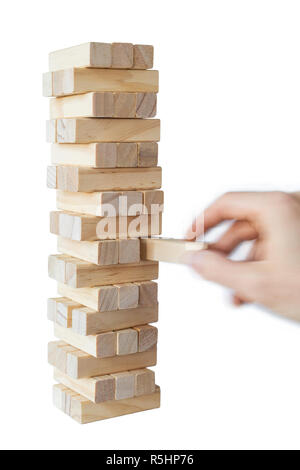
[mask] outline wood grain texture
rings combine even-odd
[[[154,280],[158,278],[158,263],[154,261],[142,261],[138,263],[113,265],[109,266],[98,266],[94,264],[64,255],[50,255],[48,264],[49,268],[48,272],[50,278],[54,279],[58,282],[77,288],[86,287],[105,286],[130,282]]]
[[[117,332],[116,333],[117,351],[117,355],[125,355],[132,354],[138,352],[138,331],[137,331],[133,329],[124,329]]]
[[[127,191],[149,189],[160,189],[162,182],[162,171],[160,167],[146,168],[125,168],[99,169],[70,166],[49,166],[47,174],[47,186],[52,189],[56,189],[69,192],[84,192],[107,191]]]
[[[90,241],[108,239],[121,239],[135,237],[143,237],[151,235],[160,235],[162,231],[162,214],[130,216],[126,217],[121,216],[113,217],[103,217],[91,215],[86,215],[63,211],[52,211],[50,214],[50,233],[74,240],[81,241]],[[88,211],[97,212],[97,206],[91,208],[87,204],[77,209],[82,212]],[[75,209],[75,202],[72,204],[64,199],[63,202],[59,202],[58,205],[70,208],[71,207]]]
[[[164,200],[164,196],[162,191],[156,191],[117,191],[85,192],[77,192],[57,191],[56,196],[56,204],[58,209],[69,212],[76,212],[80,214],[102,217],[106,216],[111,219],[117,216],[137,216],[144,213],[144,215],[158,214],[163,212],[164,206],[159,202]],[[115,228],[110,226],[108,228],[109,231]],[[157,219],[153,218],[153,225]],[[135,224],[131,224],[133,230]],[[142,236],[136,235],[135,238]],[[103,221],[108,223],[108,220]],[[101,238],[108,238],[106,236]]]
[[[56,97],[93,92],[127,92],[144,93],[148,92],[153,93],[158,93],[158,71],[154,70],[120,70],[88,68],[68,68],[70,69],[48,72],[43,75],[43,95],[47,97]]]
[[[185,257],[187,253],[200,251],[208,248],[206,243],[200,242],[195,242],[183,240],[176,239],[156,238],[141,239],[141,258],[145,260],[151,260],[168,262],[175,263],[185,263]]]
[[[73,309],[82,307],[81,305],[74,301],[65,297],[58,298],[49,298],[47,304],[47,315],[48,319],[64,327],[68,328],[72,327],[72,313]]]
[[[50,119],[71,118],[81,117],[88,118],[151,118],[155,117],[156,113],[157,98],[156,93],[152,93],[96,92],[91,92],[83,94],[54,98],[50,99]]]
[[[134,63],[133,68],[138,69],[149,69],[153,67],[154,54],[154,50],[153,46],[149,45],[134,45],[133,56],[133,61]]]
[[[132,263],[136,263],[140,261],[140,240],[138,239],[129,239],[125,240],[119,240],[119,252],[118,250],[119,256],[119,263],[121,264]]]
[[[152,167],[157,166],[158,160],[158,144],[155,142],[144,142],[142,143],[138,143],[138,166],[141,167]]]
[[[74,67],[114,68],[123,68],[148,69],[153,67],[153,46],[149,45],[135,45],[128,43],[109,43],[90,42],[54,51],[49,54],[49,70],[54,71]]]
[[[145,352],[107,358],[96,358],[83,351],[73,347],[62,341],[53,341],[48,344],[48,363],[53,366],[70,377],[76,379],[95,376],[136,369],[155,366],[157,361],[157,351],[156,346]]]
[[[137,307],[139,303],[139,286],[134,283],[125,283],[121,284],[115,284],[118,289],[118,309],[126,309],[137,308]]]
[[[109,312],[118,310],[118,302],[119,304],[118,296],[119,296],[117,287],[113,286],[105,286],[82,288],[76,288],[69,286],[65,284],[58,284],[58,290],[59,294],[71,299],[80,304],[88,307],[96,311],[101,313],[105,312]]]
[[[138,332],[138,351],[141,352],[147,351],[157,344],[158,338],[158,329],[155,327],[151,325],[144,325],[133,328]]]
[[[53,387],[53,402],[55,406],[81,424],[84,424],[97,421],[120,416],[137,412],[158,408],[160,407],[160,389],[156,386],[154,393],[126,399],[95,404],[82,396],[74,392],[59,383]]]
[[[114,265],[119,263],[119,240],[86,241],[77,241],[62,237],[58,237],[57,248],[59,252],[81,259],[100,266],[103,265]],[[137,261],[140,261],[140,255]]]
[[[107,312],[99,312],[87,307],[82,306],[79,308],[73,310],[72,315],[72,329],[77,333],[83,335],[92,335],[107,331],[132,327],[142,324],[153,323],[158,321],[158,304],[154,304],[150,306],[137,306],[132,308],[116,310]]]
[[[157,304],[158,300],[158,286],[156,282],[150,281],[145,281],[147,282],[137,283],[139,287],[139,305],[142,306],[149,306]],[[151,322],[146,322],[149,323]]]
[[[79,166],[87,168],[117,168],[152,167],[157,166],[158,160],[158,144],[155,142],[131,143],[132,142],[114,143],[69,144],[51,144],[51,161],[52,165],[66,165]]]
[[[61,119],[57,119],[56,126],[56,135],[58,143],[76,143],[80,144],[98,142],[144,142],[151,141],[158,142],[160,139],[160,120],[156,119],[126,119],[76,118],[65,118]]]
[[[74,379],[63,373],[57,369],[54,369],[54,380],[76,392],[79,393],[94,403],[102,403],[108,401],[116,400],[149,394],[154,392],[155,384],[155,375],[153,371],[146,369],[141,369],[137,371],[120,372],[115,374],[110,374],[79,379]]]
[[[57,121],[53,119],[46,121],[46,142],[49,143],[55,143],[57,140]]]

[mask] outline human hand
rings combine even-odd
[[[216,243],[210,245],[210,249],[193,254],[188,263],[204,278],[234,290],[234,304],[239,305],[245,302],[256,302],[276,312],[300,321],[300,193],[291,194],[280,192],[236,192],[223,195],[204,211],[204,224],[197,224],[197,219],[187,233],[186,239],[196,239],[201,235],[225,220],[233,220],[232,225],[219,239]],[[231,261],[227,257],[242,241],[254,240],[248,259],[244,261]],[[203,214],[199,219],[203,220]]]

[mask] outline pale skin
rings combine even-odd
[[[224,221],[229,220],[233,222],[229,229],[207,250],[193,254],[189,260],[189,264],[205,279],[218,283],[234,291],[233,301],[236,306],[245,303],[257,303],[275,312],[300,322],[300,193],[266,192],[238,192],[224,194],[214,202],[204,212],[204,226],[195,222],[192,227],[188,230],[186,238],[195,239],[201,236]],[[227,258],[242,242],[253,240],[253,246],[248,258],[243,261],[233,261]],[[199,218],[203,220],[203,215]]]

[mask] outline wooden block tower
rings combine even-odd
[[[53,391],[54,404],[81,424],[160,407],[160,389],[155,383],[155,373],[147,367],[156,366],[157,350],[157,328],[151,324],[158,321],[157,279],[158,275],[158,261],[141,260],[140,238],[161,234],[161,219],[163,208],[163,193],[161,189],[161,168],[157,166],[161,122],[155,118],[158,87],[158,72],[153,69],[153,47],[149,45],[135,45],[127,43],[88,43],[49,53],[49,71],[43,75],[43,95],[50,98],[50,119],[47,123],[47,141],[51,143],[51,162],[47,174],[47,186],[57,190],[57,210],[50,213],[50,231],[57,236],[59,253],[49,256],[49,276],[57,282],[59,297],[48,299],[48,317],[54,324],[54,333],[57,340],[48,344],[48,361],[54,368],[55,385]]]

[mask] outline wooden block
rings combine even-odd
[[[134,45],[133,52],[133,61],[134,63],[133,68],[136,69],[151,69],[153,66],[153,60],[154,50],[153,46],[149,45]]]
[[[87,118],[150,118],[156,116],[156,110],[157,98],[156,93],[132,93],[92,92],[82,94],[59,97],[50,99],[50,117],[52,120],[66,118],[74,118],[78,117]],[[53,136],[50,141],[53,141]]]
[[[138,351],[141,352],[147,351],[157,344],[158,332],[157,328],[151,325],[142,325],[144,326],[135,327],[135,329],[138,333]]]
[[[118,310],[119,301],[119,297],[118,288],[114,286],[103,286],[88,288],[74,288],[69,286],[65,284],[59,284],[58,288],[58,292],[62,295],[69,298],[78,303],[86,306],[100,313],[105,312],[109,312],[113,311]]]
[[[156,142],[160,140],[160,121],[157,119],[141,119],[135,120],[129,119],[73,118],[63,119],[57,119],[57,143],[77,143],[81,144],[85,143],[102,142],[135,142],[154,141]]]
[[[47,187],[51,189],[56,189],[57,185],[57,167],[55,166],[48,166],[47,169]]]
[[[113,96],[114,103],[113,104],[113,114],[109,117],[120,118],[136,118],[136,111],[137,93],[115,93]]]
[[[107,217],[99,217],[91,215],[76,214],[60,211],[54,211],[50,213],[50,229],[51,233],[75,240],[82,241],[90,241],[107,239],[132,238],[143,237],[152,235],[160,235],[162,231],[162,214],[160,213],[152,216],[148,215]],[[71,207],[75,209],[75,202],[70,205],[70,198],[59,198],[64,200],[57,205],[61,205]],[[91,208],[86,205],[80,207],[81,213],[85,210],[95,212],[97,211],[97,206]],[[78,193],[71,193],[76,196]],[[64,193],[69,195],[70,193]]]
[[[156,365],[157,357],[157,353],[156,346],[146,352],[131,354],[123,356],[116,356],[108,358],[96,358],[80,350],[73,347],[62,341],[56,341],[48,344],[48,360],[50,364],[69,376],[73,378],[82,378],[108,374],[118,372],[137,369],[154,366]],[[58,361],[61,349],[65,354],[63,361]]]
[[[72,329],[77,333],[83,335],[91,335],[101,333],[101,332],[132,327],[142,324],[153,323],[158,320],[158,304],[154,305],[148,306],[139,306],[131,308],[117,310],[106,312],[98,312],[90,308],[81,306],[81,307],[72,311]]]
[[[158,144],[155,142],[144,142],[142,143],[138,143],[138,166],[141,167],[153,167],[157,166],[158,160]]]
[[[129,69],[133,67],[133,44],[129,43],[112,43],[112,67],[114,68],[123,69],[121,68]]]
[[[142,411],[158,408],[160,407],[160,389],[156,386],[154,393],[126,399],[95,404],[82,396],[72,391],[61,384],[56,384],[53,389],[53,402],[55,406],[81,424],[85,424],[106,419]]]
[[[74,379],[56,369],[54,371],[54,379],[65,386],[87,398],[94,403],[101,403],[107,401],[114,400],[115,394],[115,379],[110,375],[97,376],[92,378]]]
[[[51,163],[54,165],[68,165],[81,166],[89,168],[115,168],[117,165],[117,143],[92,143],[90,144],[53,144],[51,147]],[[128,143],[124,143],[120,145],[130,146],[137,144]]]
[[[138,263],[113,265],[109,266],[98,266],[72,257],[68,257],[64,255],[50,255],[49,260],[49,277],[69,286],[78,288],[85,287],[106,286],[116,284],[139,281],[154,280],[158,278],[158,263],[151,261],[142,261]]]
[[[162,212],[164,207],[164,192],[160,190],[156,191],[151,190],[149,191],[144,191],[143,194],[143,200],[144,212],[150,214],[154,214]]]
[[[132,354],[138,352],[138,333],[136,330],[132,329],[126,329],[116,332],[117,350],[117,355],[125,355]]]
[[[45,96],[51,96],[55,97],[92,92],[139,92],[143,93],[147,92],[158,93],[158,71],[154,70],[117,70],[85,68],[70,68],[72,69],[61,70],[47,73],[43,75],[44,88],[43,92]]]
[[[51,71],[60,70],[73,67],[95,67],[104,68],[111,67],[112,63],[112,49],[111,44],[91,42],[55,51],[49,54],[49,70]]]
[[[81,305],[67,298],[62,297],[60,298],[54,298],[48,299],[48,309],[47,314],[49,320],[54,322],[64,327],[68,328],[72,327],[72,313],[73,309],[82,307]]]
[[[136,99],[136,117],[139,118],[151,118],[155,116],[156,115],[157,103],[157,98],[155,93],[138,93]]]
[[[207,248],[207,244],[200,242],[195,242],[183,240],[176,239],[158,238],[153,238],[149,239],[141,239],[141,255],[142,259],[144,259],[176,263],[184,263],[186,253],[190,252],[194,252],[203,250]]]
[[[145,281],[147,282],[137,283],[139,287],[139,305],[142,306],[152,306],[157,304],[158,302],[158,286],[156,282],[150,281]],[[143,323],[142,321],[141,324]],[[146,322],[149,323],[151,322]]]
[[[107,332],[96,335],[85,336],[79,335],[69,328],[68,329],[60,326],[61,325],[54,324],[54,335],[58,338],[75,347],[95,357],[99,358],[112,357],[116,355],[116,332]]]
[[[94,93],[90,92],[85,94],[54,98],[50,100],[50,118],[52,119],[76,117],[94,117],[103,118],[114,117],[115,98],[113,93],[109,92]],[[127,115],[123,117],[136,117]]]
[[[97,265],[113,265],[119,263],[119,242],[114,240],[90,241],[78,241],[67,239],[69,238],[58,237],[58,243],[57,247],[59,252],[82,259],[83,260],[93,263]]]
[[[119,240],[119,262],[120,264],[129,263],[136,263],[140,261],[140,240],[138,239],[125,239],[123,240]]]
[[[148,168],[121,168],[103,169],[87,168],[71,166],[48,167],[47,182],[47,187],[69,192],[84,192],[107,191],[125,191],[149,189],[157,189],[161,187],[161,178],[162,171],[160,167]]]
[[[121,309],[128,309],[135,308],[138,306],[139,300],[139,288],[136,284],[130,283],[124,283],[122,284],[117,284],[116,286],[118,289],[118,308]]]
[[[141,369],[135,371],[135,396],[140,396],[149,394],[154,393],[155,389],[155,374],[152,370],[148,369]]]
[[[52,119],[46,121],[46,142],[51,143],[55,143],[57,140],[57,121]]]
[[[88,215],[95,215],[101,217],[116,217],[119,213],[119,199],[122,194],[121,192],[110,192],[112,191],[102,192],[86,193],[78,192],[74,193],[70,192],[57,191],[56,197],[57,208],[66,211],[76,212]]]
[[[137,167],[138,165],[138,159],[137,150],[138,144],[136,143],[118,143],[117,146],[117,151],[116,166],[120,168],[133,167]]]
[[[122,400],[122,399],[134,397],[135,393],[135,376],[133,373],[127,372],[119,372],[121,373],[111,374],[115,379],[115,400]]]

